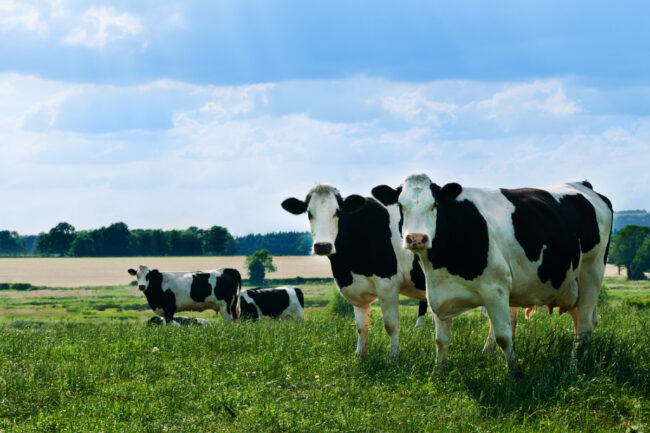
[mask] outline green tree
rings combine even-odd
[[[638,250],[630,267],[630,273],[638,279],[645,279],[645,272],[650,271],[650,236],[647,236],[640,248]]]
[[[24,254],[26,250],[23,240],[17,232],[4,230],[5,231],[0,231],[0,255],[13,255]]]
[[[81,231],[72,242],[70,248],[70,255],[78,257],[87,257],[96,255],[95,247],[95,243],[93,238],[91,234],[86,231]]]
[[[649,235],[650,237],[650,228],[646,227],[630,225],[621,230],[614,238],[611,247],[611,252],[610,261],[619,266],[625,266],[628,273],[628,279],[632,280],[644,278],[643,272],[638,273],[637,268],[633,269],[632,264],[639,249]]]
[[[110,256],[127,256],[130,254],[131,234],[126,224],[122,222],[117,222],[105,228],[100,229],[102,233],[101,237],[103,241],[103,247],[99,252],[98,250],[99,255]]]
[[[66,255],[69,251],[72,243],[76,236],[75,228],[70,224],[65,222],[61,222],[51,229],[47,234],[43,233],[39,235],[37,242],[37,248],[41,253],[50,254]]]
[[[273,264],[272,257],[267,250],[259,250],[248,256],[247,257],[245,262],[248,269],[249,277],[250,281],[254,284],[261,284],[265,278],[266,272],[274,272],[278,269]]]
[[[234,243],[234,239],[227,229],[223,227],[214,225],[205,233],[203,239],[203,250],[206,254],[215,255],[219,255],[230,254]]]

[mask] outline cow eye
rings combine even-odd
[[[338,209],[336,210],[335,211],[333,215],[333,218],[339,217],[340,213],[340,210]]]
[[[433,211],[435,208],[435,202],[431,207],[431,211]]]
[[[308,219],[311,220],[313,219],[313,216],[311,212],[309,210],[308,213]]]

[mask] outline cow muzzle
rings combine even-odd
[[[144,291],[146,290],[146,286],[144,285],[140,285],[138,286],[139,290]]]
[[[410,234],[405,237],[406,247],[411,250],[420,250],[428,248],[429,237],[425,234]]]
[[[331,254],[333,250],[333,245],[330,243],[326,242],[323,242],[319,243],[315,243],[313,249],[314,247],[314,250],[315,254],[323,256],[323,255],[327,255]]]

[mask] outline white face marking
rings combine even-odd
[[[314,244],[323,243],[328,243],[332,245],[331,254],[335,253],[335,240],[338,234],[338,218],[337,211],[339,207],[335,194],[332,191],[327,193],[316,193],[312,194],[307,210],[311,228],[311,232]]]
[[[407,178],[402,186],[402,191],[399,197],[398,201],[401,207],[403,215],[402,237],[404,240],[404,247],[406,247],[406,237],[413,234],[428,235],[428,243],[427,248],[431,248],[433,238],[435,234],[435,224],[437,211],[435,205],[435,201],[430,186],[431,182],[427,175],[412,175]]]
[[[148,285],[148,281],[146,278],[150,271],[148,267],[143,265],[140,265],[137,272],[136,276],[139,289],[145,291]],[[140,288],[144,286],[145,290]]]

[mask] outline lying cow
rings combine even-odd
[[[411,175],[396,189],[383,185],[373,189],[373,195],[386,205],[398,204],[404,215],[402,230],[404,248],[413,251],[420,257],[427,282],[428,299],[434,313],[444,321],[476,306],[485,305],[497,342],[504,352],[509,366],[515,361],[509,307],[530,307],[541,304],[572,312],[578,348],[591,335],[596,324],[596,303],[603,278],[611,233],[613,214],[610,200],[594,191],[588,182],[570,183],[547,189],[491,189],[465,188],[455,182],[439,187],[425,175]],[[444,359],[449,343],[449,338],[439,341],[439,360]]]
[[[358,195],[351,195],[344,199],[336,188],[319,183],[310,189],[304,201],[294,198],[283,200],[282,207],[287,211],[296,215],[307,213],[314,242],[313,249],[316,254],[328,257],[334,279],[342,295],[353,305],[358,334],[357,353],[363,355],[367,354],[367,344],[371,302],[378,298],[380,303],[384,325],[390,339],[390,353],[394,356],[399,353],[398,327],[399,323],[399,293],[424,302],[420,310],[420,316],[424,316],[426,308],[425,278],[416,256],[412,252],[402,248],[400,211],[396,205],[385,206],[372,198],[364,198]],[[437,334],[441,328],[434,313]]]
[[[260,318],[267,317],[279,319],[288,319],[290,318],[303,320],[304,316],[304,297],[301,289],[287,286],[288,287],[270,288],[261,288],[249,289],[241,292],[240,299],[241,319],[245,319],[256,320]]]
[[[145,295],[150,306],[155,314],[164,318],[167,323],[171,323],[176,312],[183,311],[202,311],[208,309],[212,309],[221,314],[226,322],[233,322],[239,315],[239,293],[241,289],[241,276],[236,269],[225,268],[216,270],[193,272],[161,272],[156,269],[151,270],[147,267],[141,265],[137,271],[133,269],[128,270],[129,274],[137,277],[138,287]]]
[[[173,318],[173,323],[182,326],[210,326],[210,322],[206,319],[191,317],[183,317],[177,316]],[[159,316],[152,316],[147,323],[150,325],[161,325],[166,323],[164,319]]]

